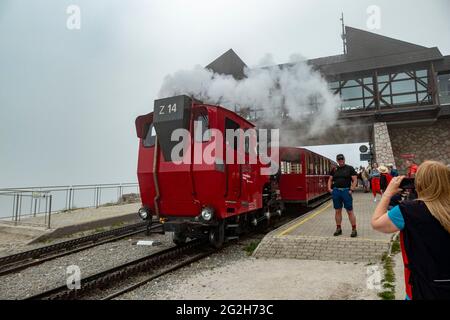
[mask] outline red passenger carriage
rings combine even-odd
[[[329,195],[327,184],[331,167],[336,163],[325,157],[304,148],[284,147],[280,147],[280,165],[281,173],[279,185],[282,201],[286,203],[299,203],[309,206],[322,200],[323,197]]]

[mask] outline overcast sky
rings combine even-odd
[[[371,5],[378,5],[381,11],[380,29],[370,31],[426,46],[437,46],[443,54],[450,54],[450,0],[368,1],[330,1],[192,0],[129,1],[117,0],[27,0],[0,0],[0,187],[59,184],[99,183],[136,181],[136,169],[138,141],[135,135],[134,122],[136,116],[150,112],[164,76],[180,69],[188,69],[198,64],[206,65],[228,49],[233,48],[249,66],[257,65],[265,54],[270,53],[277,63],[287,62],[292,54],[301,54],[309,59],[342,53],[340,14],[344,10],[346,25],[367,30],[367,8]],[[81,30],[69,30],[66,26],[68,16],[67,7],[72,4],[79,6],[81,13]],[[349,150],[348,158],[357,157],[356,148],[333,147],[326,150],[334,155]]]

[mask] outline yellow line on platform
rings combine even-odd
[[[388,244],[391,240],[373,239],[361,237],[352,238],[348,237],[339,237],[329,236],[327,237],[325,236],[297,235],[297,238],[301,237],[311,239],[317,239],[326,240],[333,239],[337,241],[346,241],[350,242],[355,241],[368,241],[384,243]]]
[[[302,224],[309,220],[313,218],[327,209],[331,206],[331,201],[330,203],[315,213],[309,216],[295,224],[289,228],[283,231],[279,234],[276,236],[281,236],[285,235]]]

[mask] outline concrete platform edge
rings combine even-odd
[[[111,217],[104,219],[91,221],[73,225],[66,226],[54,229],[47,233],[45,233],[31,240],[26,244],[32,244],[73,234],[79,232],[90,230],[97,228],[103,227],[110,226],[116,223],[123,222],[129,223],[136,221],[136,222],[140,221],[137,217],[136,213],[132,213],[115,217]]]

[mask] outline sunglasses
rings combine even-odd
[[[342,157],[338,157],[340,158],[337,158],[337,160],[346,160]]]

